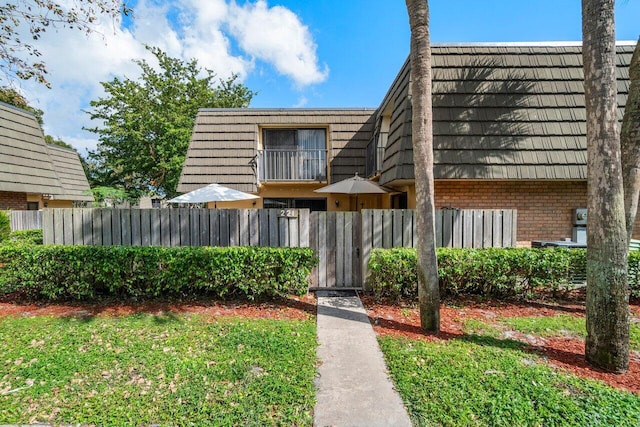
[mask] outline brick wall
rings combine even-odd
[[[577,208],[587,208],[587,182],[568,182],[486,181],[435,181],[435,200],[436,208],[454,207],[472,209],[518,209],[518,227],[517,240],[522,243],[534,240],[559,240],[566,237],[572,237],[573,211]],[[640,238],[640,219],[636,223],[634,238]]]
[[[25,193],[12,192],[0,191],[0,210],[6,210],[10,209],[15,210],[27,210],[27,194]]]

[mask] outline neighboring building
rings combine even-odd
[[[35,210],[45,207],[72,207],[75,202],[93,201],[88,182],[77,153],[73,150],[46,144],[42,131],[34,115],[29,112],[0,102],[0,209]]]
[[[518,209],[518,240],[522,245],[534,240],[556,240],[572,236],[573,210],[586,207],[586,125],[581,47],[579,43],[511,43],[505,44],[432,45],[434,161],[436,208]],[[361,197],[365,208],[414,208],[415,200],[411,131],[410,66],[406,61],[377,110],[200,110],[178,190],[185,192],[215,181],[263,197],[255,206],[268,206],[268,200],[281,193],[288,198],[299,197],[291,189],[308,194],[308,189],[339,181],[357,172],[395,191],[389,195]],[[292,174],[276,180],[265,179],[259,166],[264,160],[264,144],[281,136],[269,135],[271,127],[290,129],[310,127],[299,120],[302,115],[327,130],[327,154],[328,180],[313,185]],[[617,64],[619,119],[623,114],[629,86],[628,68],[635,43],[619,43]],[[266,164],[278,171],[307,167],[297,156],[294,145],[285,163]],[[354,210],[353,199],[336,195],[327,199],[327,210]],[[335,129],[341,118],[352,124],[348,132]],[[359,111],[360,130],[352,118]]]

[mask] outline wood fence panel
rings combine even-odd
[[[503,247],[502,232],[502,226],[503,216],[501,211],[493,211],[493,235],[492,239],[494,247]]]
[[[318,256],[319,260],[318,271],[318,286],[328,286],[327,271],[327,212],[318,212]]]
[[[473,236],[472,247],[477,248],[483,248],[483,219],[484,215],[482,210],[477,210],[472,212],[473,218]]]
[[[351,254],[352,258],[351,267],[351,287],[358,287],[362,286],[362,281],[361,258],[360,260],[362,241],[362,215],[357,213],[352,213],[352,247]]]
[[[414,247],[413,239],[414,241],[413,230],[413,226],[414,216],[412,211],[408,210],[402,210],[402,219],[403,223],[402,228],[402,247]]]
[[[309,247],[313,249],[318,257],[319,259],[319,244],[318,235],[319,221],[317,212],[309,213],[309,221],[308,225],[309,233]],[[310,288],[317,288],[319,285],[319,263],[312,269],[309,280],[309,284]],[[260,243],[261,247],[262,245],[261,241]]]
[[[190,209],[186,208],[179,208],[179,228],[180,226],[179,233],[179,246],[191,246],[190,233],[189,235],[190,227]]]
[[[130,209],[131,219],[131,242],[132,246],[141,246],[142,244],[141,215],[140,217],[141,211],[140,209]]]
[[[109,246],[113,244],[112,231],[112,209],[91,209],[92,223],[92,235],[93,245],[100,245]]]
[[[462,246],[465,248],[473,248],[473,225],[474,217],[472,212],[462,211],[461,214],[463,225],[462,234],[463,232],[462,241]]]
[[[140,222],[141,230],[140,228],[141,235],[140,244],[143,246],[150,246],[152,238],[151,223],[151,215],[152,209],[140,209]]]
[[[172,236],[171,227],[171,210],[164,209],[160,211],[160,231],[161,235],[160,239],[161,245],[167,247],[171,246],[171,234]]]
[[[251,246],[260,246],[260,237],[259,218],[258,213],[259,215],[259,210],[255,209],[248,210],[249,214],[249,240],[248,244]]]
[[[221,246],[220,239],[221,234],[220,227],[220,216],[218,212],[214,209],[209,215],[209,230],[210,242],[209,242],[211,246]]]
[[[513,217],[510,211],[503,211],[503,226],[502,231],[503,243],[502,247],[509,247],[513,246],[511,239],[511,228]]]
[[[327,238],[326,244],[327,248],[326,265],[327,263],[326,279],[327,287],[334,287],[338,285],[336,281],[336,212],[327,212],[327,228],[326,232]]]
[[[383,248],[389,248],[393,247],[393,216],[391,211],[386,210],[382,212],[382,219],[383,225],[382,232]]]
[[[393,247],[403,247],[403,210],[397,209],[392,211],[393,233],[392,239],[391,239],[393,243]]]
[[[200,237],[201,233],[200,232],[200,217],[201,211],[198,209],[189,209],[189,218],[188,216],[189,222],[189,241],[191,246],[201,246]]]
[[[43,244],[53,244],[54,240],[53,211],[49,209],[44,210],[42,215],[43,229]]]
[[[72,223],[72,231],[73,235],[72,236],[74,245],[83,245],[83,233],[82,214],[82,210],[78,208],[73,208],[75,209],[71,209]]]
[[[10,213],[10,225],[11,231],[27,230],[34,229],[43,229],[43,211],[31,210],[12,210]]]
[[[299,232],[299,247],[310,247],[309,233],[306,233],[305,230],[309,230],[310,211],[306,209],[300,211],[299,227],[298,234]]]
[[[442,210],[435,210],[435,221],[436,247],[443,247],[443,214]],[[412,247],[416,247],[416,241],[417,237],[414,231],[414,239]],[[413,220],[415,223],[415,212]]]
[[[161,209],[150,209],[150,234],[151,232],[150,244],[153,246],[162,246],[161,223]]]
[[[345,226],[345,212],[335,212],[335,228],[336,232],[335,236],[336,240],[335,245],[336,267],[335,276],[336,274],[336,286],[343,286],[345,282],[344,270],[345,258],[345,235],[346,231]]]
[[[367,286],[368,282],[368,271],[369,273],[368,265],[373,245],[372,227],[373,221],[372,210],[362,210],[361,225],[361,253],[362,251],[360,270],[360,277],[365,290],[370,290]]]
[[[453,242],[453,247],[462,247],[463,243],[462,240],[463,228],[462,215],[460,210],[453,210],[452,213],[452,220]]]
[[[219,242],[219,246],[224,247],[230,246],[229,217],[227,211],[223,209],[218,211],[219,219],[220,235]]]
[[[248,210],[238,210],[238,217],[239,239],[239,246],[249,246],[249,225]]]
[[[259,210],[258,212],[259,222],[259,226],[261,231],[259,237],[259,246],[268,246],[269,244],[270,233],[269,214],[269,210]]]
[[[280,246],[280,237],[278,229],[278,218],[276,212],[273,210],[267,210],[269,226],[269,246],[274,247]]]
[[[493,216],[491,210],[483,210],[483,238],[482,247],[484,248],[491,247],[493,243],[492,240],[493,232],[492,234],[493,228]]]

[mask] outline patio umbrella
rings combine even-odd
[[[375,182],[369,180],[358,176],[358,173],[355,173],[355,176],[333,184],[315,190],[315,192],[324,193],[347,194],[356,195],[356,211],[358,204],[358,194],[380,194],[389,193],[386,189]]]
[[[169,200],[168,203],[199,203],[223,201],[236,201],[260,198],[258,196],[240,191],[214,183],[181,195]]]

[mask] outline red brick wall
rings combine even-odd
[[[577,182],[503,181],[435,181],[435,200],[436,208],[452,207],[466,209],[518,209],[518,225],[517,238],[518,242],[529,242],[533,240],[559,240],[566,237],[572,237],[573,211],[577,208],[587,208],[587,182]],[[640,237],[640,218],[636,225],[634,237]]]
[[[0,210],[6,210],[10,209],[15,210],[27,210],[27,197],[26,193],[0,191]]]

